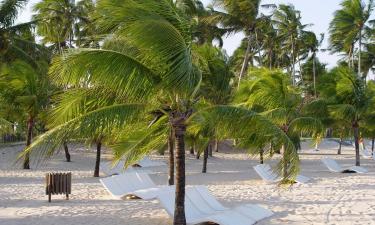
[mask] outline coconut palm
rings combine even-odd
[[[302,39],[302,35],[305,31],[303,30],[310,25],[308,24],[301,24],[301,16],[300,11],[296,10],[293,5],[286,5],[282,4],[277,7],[279,8],[273,13],[273,20],[275,25],[278,32],[278,36],[281,38],[282,44],[281,43],[283,52],[288,52],[288,56],[290,60],[290,64],[287,68],[291,73],[292,81],[295,86],[296,82],[296,78],[295,75],[296,71],[295,67],[296,65],[299,53],[298,40]]]
[[[11,131],[12,123],[2,118],[0,118],[0,135]]]
[[[319,51],[319,49],[323,42],[324,38],[324,34],[321,34],[319,40],[316,36],[315,33],[311,32],[303,32],[302,38],[304,47],[307,51],[306,57],[301,57],[303,58],[307,58],[310,53],[310,59],[312,62],[312,71],[313,91],[315,99],[317,96],[316,83],[317,75],[320,74],[321,70],[317,70],[317,63],[319,68],[319,69],[323,67],[322,66],[319,61],[317,62],[317,54]]]
[[[42,111],[48,107],[48,99],[52,91],[52,87],[47,76],[47,67],[46,63],[40,62],[37,70],[27,63],[22,61],[16,61],[3,67],[1,74],[1,83],[3,96],[7,96],[6,101],[8,105],[14,105],[20,109],[25,115],[23,116],[27,123],[26,147],[30,146],[32,140],[34,127],[37,122]],[[30,169],[29,160],[29,156],[25,155],[23,166],[24,169]]]
[[[255,110],[271,120],[284,131],[287,136],[293,141],[296,149],[300,149],[300,137],[301,133],[312,135],[314,137],[318,137],[323,131],[323,126],[320,120],[311,116],[307,116],[303,114],[303,99],[299,90],[291,85],[291,81],[289,77],[280,71],[275,71],[263,69],[251,72],[255,75],[255,78],[243,82],[239,91],[236,96],[236,102],[244,107]],[[285,146],[281,145],[281,151],[283,155],[283,165],[284,177],[286,177],[286,173],[290,160],[287,155],[291,153],[286,153]]]
[[[252,36],[258,23],[265,16],[259,13],[260,7],[271,8],[276,6],[272,4],[261,5],[261,0],[244,0],[240,1],[232,0],[214,0],[212,9],[213,13],[209,20],[212,23],[221,24],[225,28],[227,33],[244,32],[246,37],[246,50],[244,53],[244,58],[239,76],[239,80],[238,85],[242,78],[247,72],[250,58],[249,58],[253,40]],[[214,10],[213,7],[219,8],[219,10]]]
[[[32,144],[25,153],[37,152],[51,155],[62,142],[72,136],[93,136],[100,131],[117,128],[127,130],[127,138],[113,147],[117,159],[125,157],[127,166],[138,160],[142,152],[150,151],[156,145],[160,144],[160,139],[153,137],[162,137],[167,140],[166,127],[172,128],[175,142],[176,164],[176,196],[175,201],[174,224],[186,224],[184,213],[185,173],[185,143],[184,139],[189,120],[193,113],[194,97],[198,92],[201,79],[201,73],[193,62],[191,25],[188,18],[170,0],[134,1],[116,1],[102,0],[97,2],[98,17],[97,22],[103,33],[107,32],[111,34],[107,39],[113,43],[102,49],[77,49],[55,59],[50,71],[51,75],[57,83],[78,86],[86,84],[90,87],[96,87],[96,93],[116,92],[116,96],[126,97],[126,103],[121,102],[113,105],[101,107],[93,111],[85,113],[48,131]],[[247,110],[243,111],[232,107],[226,108],[221,107],[221,111],[215,111],[220,118],[232,118],[226,125],[232,134],[234,130],[239,130],[236,136],[243,138],[252,133],[253,127],[248,125],[252,123],[262,127],[266,133],[258,138],[283,140],[284,144],[289,140],[279,129],[257,114]],[[247,126],[240,129],[231,126],[240,124],[239,119],[241,115],[246,121]],[[126,123],[134,121],[134,116],[141,120],[132,126],[126,127]],[[150,119],[146,116],[156,112],[157,116]],[[119,148],[122,146],[130,146],[131,148]],[[290,149],[294,147],[290,144]]]
[[[17,17],[19,10],[23,8],[27,2],[27,0],[5,0],[0,2],[0,67],[4,64],[15,60],[16,59],[20,59],[36,65],[36,61],[35,57],[42,52],[44,53],[44,48],[36,44],[34,40],[34,37],[31,32],[31,26],[33,22],[24,23],[20,24],[14,24]]]
[[[85,37],[90,40],[88,36],[92,36],[92,29],[92,25],[89,15],[94,8],[94,2],[91,0],[85,0],[76,2],[69,0],[43,0],[34,5],[33,10],[34,13],[33,18],[37,23],[37,34],[42,37],[42,43],[51,45],[53,50],[61,53],[64,48],[71,48],[76,45],[89,46],[90,41],[85,44]]]
[[[341,121],[346,123],[346,127],[350,126],[355,140],[356,160],[355,165],[360,166],[359,141],[361,129],[366,127],[367,124],[366,119],[371,118],[373,113],[374,108],[375,94],[373,85],[366,86],[363,80],[354,73],[352,69],[342,66],[334,69],[326,75],[324,77],[324,82],[321,82],[320,92],[322,99],[318,100],[315,104],[317,104],[317,108],[322,108],[327,107],[329,114],[332,119]]]
[[[368,27],[367,23],[369,19],[374,6],[373,0],[369,0],[366,5],[362,0],[343,0],[341,3],[341,9],[335,11],[333,20],[331,21],[329,29],[330,37],[330,45],[333,53],[341,52],[345,52],[348,56],[348,62],[349,66],[354,67],[354,62],[353,58],[355,50],[356,43],[358,43],[358,75],[362,77],[361,68],[361,52],[362,48],[363,34],[364,30]]]

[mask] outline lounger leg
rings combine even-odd
[[[51,202],[51,193],[49,193],[48,196],[48,202]]]

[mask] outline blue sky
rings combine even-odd
[[[276,4],[293,4],[295,8],[301,11],[302,19],[303,24],[313,24],[309,29],[313,31],[317,34],[324,33],[326,34],[325,42],[321,48],[325,48],[327,45],[327,37],[328,27],[331,20],[333,16],[334,11],[338,9],[340,4],[341,0],[263,0],[262,3],[265,4],[271,3]],[[242,34],[236,34],[225,38],[224,47],[229,55],[234,51],[238,47],[243,36]],[[332,55],[326,52],[325,53],[321,52],[319,55],[320,60],[325,63],[327,63],[331,68],[335,65],[337,61],[340,57],[336,55]],[[31,7],[40,0],[30,0],[25,10],[22,11],[19,17],[19,21],[25,22],[29,20],[31,16]],[[203,0],[204,4],[209,4],[211,0]]]

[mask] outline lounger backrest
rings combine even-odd
[[[147,157],[145,157],[137,163],[135,164],[140,166],[143,167],[150,167],[161,166],[166,165],[163,162],[159,161],[154,161]]]
[[[265,164],[261,164],[254,167],[255,171],[263,178],[261,179],[267,180],[265,181],[276,182],[278,178],[278,176],[274,173],[273,173],[272,169],[268,168],[268,166],[263,165]]]
[[[127,192],[131,192],[137,190],[143,189],[152,188],[156,186],[151,180],[148,176],[147,174],[134,172],[129,172],[131,173],[123,173],[114,177],[120,186],[124,188],[125,191],[125,188]]]
[[[334,160],[330,158],[323,158],[322,161],[330,170],[338,172],[343,170],[341,166]]]
[[[216,211],[200,194],[195,188],[188,188],[186,191],[186,199],[187,199],[193,204],[196,209],[205,214],[211,214],[216,212]]]
[[[277,173],[275,173],[269,164],[260,164],[263,165],[264,170],[272,180],[278,180],[278,176]]]
[[[123,166],[125,162],[124,161],[120,161],[115,165],[113,167],[112,162],[105,162],[100,164],[101,171],[108,175],[119,174],[123,172],[124,172],[124,170]]]
[[[109,192],[114,196],[119,196],[124,194],[124,191],[118,183],[114,178],[115,177],[108,177],[106,178],[100,179],[100,181],[103,185],[108,191]]]
[[[219,211],[222,210],[226,210],[227,208],[222,205],[209,191],[206,186],[195,186],[195,189],[207,203],[209,203],[212,208]]]
[[[175,194],[175,190],[168,190],[170,191],[165,191],[161,193],[158,195],[158,199],[160,203],[170,216],[173,217],[174,213]],[[195,204],[193,204],[191,200],[186,195],[185,198],[185,215],[187,223],[196,219],[204,216],[204,214],[196,208]],[[186,188],[186,192],[188,193],[190,188]]]

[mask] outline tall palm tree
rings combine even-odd
[[[261,5],[261,0],[215,0],[212,5],[219,8],[219,10],[214,10],[212,6],[213,16],[212,14],[210,21],[213,23],[219,23],[225,28],[227,33],[234,33],[242,31],[245,35],[247,42],[246,46],[246,50],[244,53],[244,57],[240,73],[239,74],[239,84],[242,78],[247,72],[249,64],[249,59],[250,53],[252,46],[252,36],[259,21],[264,15],[259,13],[260,7],[271,8],[276,6],[272,4]]]
[[[41,46],[35,43],[34,38],[31,31],[31,26],[33,22],[24,23],[18,24],[14,24],[17,17],[19,10],[23,8],[28,1],[26,0],[4,0],[0,2],[0,67],[4,64],[15,60],[16,59],[20,59],[36,65],[36,61],[35,57],[42,52],[44,53],[45,49]]]
[[[43,112],[48,106],[49,97],[52,93],[52,87],[47,76],[47,67],[46,63],[40,62],[37,70],[27,63],[22,61],[16,61],[5,66],[1,72],[0,80],[3,92],[12,93],[6,96],[10,97],[6,99],[8,105],[14,105],[19,107],[25,114],[25,118],[27,125],[26,148],[31,145],[35,124],[37,123],[41,112]],[[25,155],[23,166],[24,169],[30,169],[29,159],[29,155]]]
[[[34,13],[33,18],[37,23],[37,34],[42,37],[42,42],[45,44],[52,44],[52,49],[60,53],[66,48],[71,48],[77,45],[84,45],[85,36],[91,35],[89,29],[93,26],[89,24],[91,21],[89,17],[90,11],[94,10],[94,2],[91,0],[76,1],[68,0],[43,0],[34,5],[33,10]]]
[[[300,137],[301,133],[308,134],[316,137],[322,133],[323,127],[320,120],[314,117],[303,115],[303,99],[299,90],[295,87],[291,86],[289,77],[285,74],[279,71],[274,71],[265,69],[261,69],[257,71],[253,71],[255,78],[251,80],[244,81],[236,97],[236,102],[244,107],[255,110],[271,120],[284,131],[287,136],[293,141],[296,149],[300,149]],[[284,179],[287,179],[287,173],[292,154],[286,151],[284,145],[281,145],[281,151],[283,155],[283,163]],[[298,160],[298,156],[297,159],[291,158],[294,160]]]
[[[371,15],[374,5],[373,0],[369,0],[366,5],[362,0],[343,0],[341,4],[341,9],[335,11],[333,20],[331,21],[329,29],[330,37],[330,42],[331,48],[333,53],[341,52],[345,52],[348,56],[348,64],[352,67],[354,67],[353,58],[355,50],[355,44],[358,43],[358,75],[361,76],[361,55],[363,36],[363,32],[368,27],[367,23]]]
[[[316,36],[315,33],[308,31],[307,32],[303,32],[302,39],[303,43],[304,55],[302,55],[302,59],[304,59],[309,58],[307,62],[310,61],[312,62],[312,71],[312,76],[313,90],[313,94],[315,98],[317,97],[317,93],[316,86],[317,80],[316,82],[318,72],[321,72],[322,66],[318,61],[317,56],[320,47],[323,42],[324,38],[324,34],[321,34],[319,40]],[[320,68],[317,69],[317,63]]]
[[[296,10],[293,5],[286,5],[282,4],[278,6],[278,8],[273,15],[273,20],[275,25],[278,32],[278,36],[281,38],[283,51],[288,52],[288,56],[290,60],[290,65],[286,68],[290,71],[292,79],[292,83],[296,86],[296,70],[295,68],[297,61],[299,53],[298,45],[298,41],[301,37],[305,28],[310,24],[302,24],[301,19],[301,15],[300,11]]]
[[[99,0],[97,4],[98,15],[97,24],[103,31],[109,33],[107,41],[113,41],[111,45],[107,45],[105,49],[77,49],[64,56],[55,59],[50,71],[51,75],[57,83],[78,86],[86,83],[90,87],[97,87],[97,93],[104,94],[109,91],[113,91],[119,96],[125,97],[127,102],[99,108],[91,112],[85,113],[50,130],[33,143],[24,154],[37,150],[41,153],[51,155],[56,147],[71,136],[77,136],[81,135],[90,136],[108,128],[122,128],[136,116],[140,122],[130,124],[140,128],[128,127],[126,140],[132,140],[129,151],[114,147],[116,159],[125,156],[126,166],[130,165],[139,158],[143,150],[149,150],[161,141],[155,137],[162,137],[166,141],[168,133],[164,128],[169,127],[173,130],[176,157],[176,182],[174,224],[182,225],[186,224],[184,207],[185,191],[185,144],[184,140],[186,129],[194,112],[192,107],[201,82],[201,72],[193,62],[192,34],[191,24],[185,14],[172,2],[168,0],[158,0],[144,1],[140,0],[126,1]],[[264,130],[266,135],[258,135],[264,139],[272,139],[281,140],[285,143],[289,140],[279,129],[261,116],[251,111],[238,109],[234,107],[218,107],[206,110],[204,114],[216,112],[216,121],[220,118],[227,118],[226,126],[231,134],[234,130],[238,130],[236,136],[244,138],[253,133],[254,129],[250,124],[256,125]],[[151,119],[146,116],[156,111],[163,114]],[[232,127],[243,123],[247,125],[240,129]],[[166,135],[155,135],[155,131]],[[245,121],[239,121],[238,118],[244,118]],[[145,136],[144,131],[150,134]]]
[[[373,114],[375,97],[374,86],[372,85],[366,86],[365,82],[359,77],[348,67],[341,66],[332,70],[331,72],[324,76],[323,81],[320,85],[321,92],[320,92],[322,99],[315,101],[316,108],[326,108],[331,118],[346,123],[346,127],[351,127],[355,142],[356,158],[355,164],[359,167],[360,163],[359,141],[361,128],[366,127],[366,118],[370,118]]]

